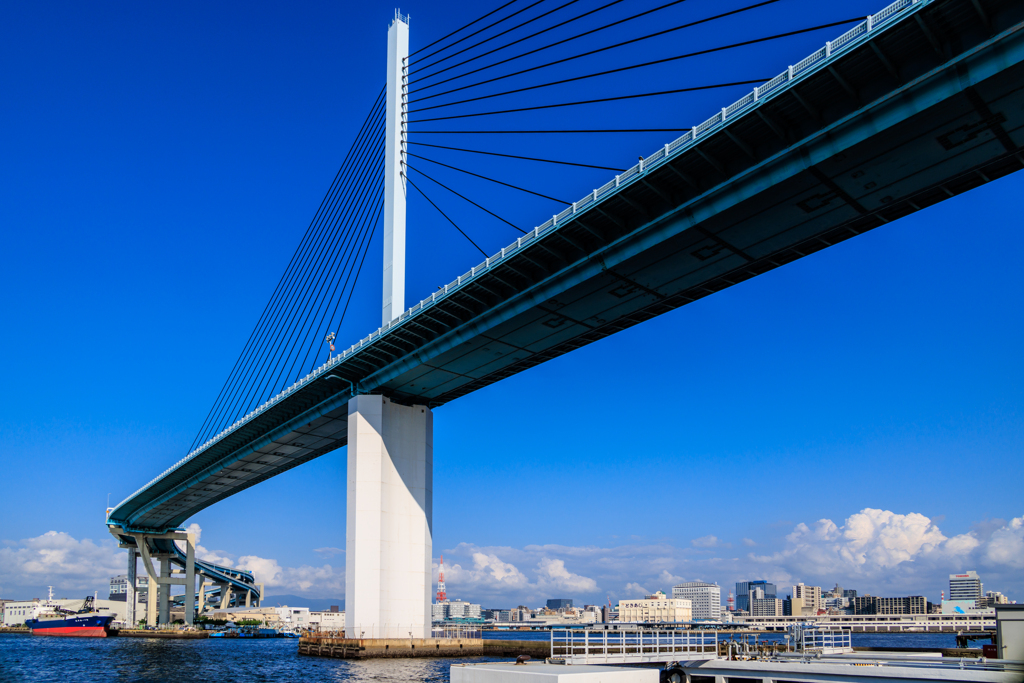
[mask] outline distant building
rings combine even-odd
[[[871,596],[863,596],[852,599],[852,614],[857,615],[911,615],[927,613],[927,599],[923,596],[895,597],[888,598]]]
[[[457,599],[448,601],[432,604],[432,620],[436,622],[466,619],[482,619],[482,615],[483,611],[481,605],[464,601],[460,599]]]
[[[308,628],[310,624],[310,610],[306,607],[291,607],[285,606],[275,608],[278,614],[278,621],[293,628]]]
[[[833,597],[827,597],[823,598],[824,609],[830,614],[852,614],[851,599],[840,596]]]
[[[841,592],[843,593],[842,597],[849,599],[856,598],[858,594],[856,589],[845,589]]]
[[[957,614],[964,615],[969,614],[994,613],[994,608],[977,607],[977,600],[943,600],[941,603],[941,614]]]
[[[3,627],[9,627],[23,625],[27,619],[32,619],[38,616],[40,603],[40,600],[31,600],[27,601],[8,601],[4,603],[3,620]]]
[[[993,608],[997,605],[1010,603],[1009,599],[1001,593],[996,591],[987,591],[985,598],[980,598],[977,602],[977,607],[982,608]]]
[[[602,607],[602,621],[605,623],[610,623],[619,621],[619,614],[618,609],[609,605]]]
[[[824,610],[821,588],[817,586],[807,586],[802,583],[798,583],[793,588],[793,593],[791,599],[791,612],[793,616],[808,616],[817,615],[819,610]]]
[[[676,599],[686,599],[692,601],[692,615],[694,619],[702,619],[719,620],[721,615],[721,591],[719,585],[697,581],[680,583],[672,588],[672,597]]]
[[[573,607],[573,599],[547,599],[546,606],[548,609],[557,610],[565,609]]]
[[[692,604],[690,600],[684,599],[669,598],[663,592],[659,591],[654,594],[646,596],[643,600],[620,600],[618,607],[619,621],[627,623],[670,623],[687,622],[692,620]]]
[[[345,612],[335,608],[329,611],[309,611],[309,627],[314,630],[319,631],[343,631],[345,628]]]
[[[128,580],[127,575],[118,575],[110,579],[109,586],[109,599],[113,601],[118,601],[125,602],[127,599]],[[143,572],[136,576],[136,598],[137,602],[145,602],[147,598],[149,577]]]
[[[762,616],[783,616],[783,600],[775,598],[768,599],[762,598],[750,598],[751,608],[749,612],[749,616],[759,617]]]
[[[495,609],[484,609],[482,613],[483,618],[486,619],[492,620],[497,623],[512,622],[512,610],[508,609]]]
[[[521,605],[510,611],[512,614],[512,622],[522,622],[529,621],[532,617],[532,611],[525,606]]]
[[[777,589],[775,584],[762,580],[756,581],[736,582],[736,609],[745,611],[749,609],[749,593],[752,588],[759,588],[764,592],[764,597],[773,599],[777,597]]]
[[[977,572],[972,570],[964,573],[949,575],[949,601],[973,600],[975,602],[984,597],[983,584]]]

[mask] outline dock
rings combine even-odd
[[[550,643],[545,641],[495,640],[476,638],[455,638],[351,639],[311,634],[300,637],[298,653],[304,655],[348,659],[407,658],[421,658],[504,657],[515,658],[521,655],[542,659],[550,655]]]
[[[211,632],[205,631],[163,630],[131,629],[122,629],[117,631],[111,631],[109,635],[113,637],[159,638],[162,639],[186,639],[191,640],[208,638]]]

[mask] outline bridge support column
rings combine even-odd
[[[226,583],[221,583],[217,585],[219,585],[221,590],[221,602],[220,609],[226,609],[230,606],[231,592],[231,585]]]
[[[213,586],[203,578],[201,578],[198,596],[197,614],[202,615],[205,609],[205,603],[206,589],[208,585]]]
[[[171,571],[170,556],[161,556],[159,561],[160,563],[160,571],[158,587],[158,623],[162,625],[169,623],[170,605],[170,587]]]
[[[187,533],[186,548],[185,583],[184,606],[184,618],[186,626],[193,626],[195,614],[195,590],[196,586],[195,565],[195,534]]]
[[[193,625],[193,610],[195,599],[195,536],[191,533],[171,532],[166,534],[155,535],[143,534],[132,534],[135,544],[134,548],[130,548],[129,582],[134,571],[135,563],[133,559],[136,551],[140,556],[148,577],[146,626],[169,623],[170,616],[171,585],[183,585],[185,589],[185,622],[189,625]],[[172,575],[172,560],[178,561],[172,554],[154,554],[149,543],[155,540],[185,541],[185,564],[184,577]],[[160,561],[159,571],[154,570],[153,559]]]
[[[146,624],[148,626],[157,626],[157,583],[151,576],[148,582]],[[144,559],[147,563],[149,560]]]
[[[346,635],[350,638],[408,638],[411,630],[413,638],[429,637],[431,622],[430,600],[432,557],[432,412],[423,405],[401,406],[381,396],[363,395],[349,401],[347,487],[346,570]]]
[[[128,564],[126,594],[126,613],[125,624],[127,628],[133,628],[136,624],[136,606],[137,600],[136,595],[137,557],[135,549],[131,548],[128,551]]]

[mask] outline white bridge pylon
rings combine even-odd
[[[406,240],[406,211],[407,189],[404,173],[407,121],[407,78],[406,71],[409,52],[409,18],[397,10],[388,32],[388,53],[385,110],[385,171],[383,243],[383,288],[382,325],[386,325],[404,312]]]
[[[430,409],[423,405],[402,406],[380,395],[361,395],[351,398],[348,408],[346,551],[346,636],[350,638],[426,638],[431,636],[432,510],[433,415]],[[409,52],[409,18],[397,10],[388,32],[388,50],[386,102],[385,197],[383,253],[383,324],[388,324],[404,312],[406,225],[406,182],[404,176],[407,101],[406,69]]]

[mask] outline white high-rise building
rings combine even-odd
[[[812,616],[817,614],[824,607],[821,588],[816,586],[807,586],[802,583],[799,583],[794,586],[791,601],[791,610],[793,616]]]
[[[949,601],[960,600],[972,600],[977,601],[985,596],[982,582],[977,572],[972,570],[962,573],[949,575],[949,586],[950,590]]]
[[[719,585],[698,581],[691,581],[672,586],[672,598],[690,600],[692,605],[692,619],[700,619],[720,620],[721,616],[721,591]]]

